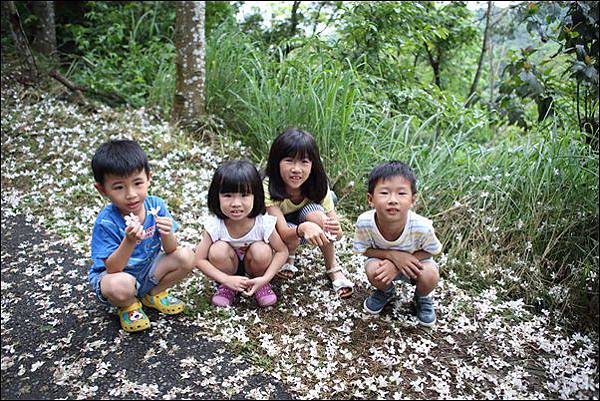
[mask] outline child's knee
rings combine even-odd
[[[246,258],[248,258],[248,263],[254,266],[259,267],[267,267],[271,262],[273,254],[272,253],[272,248],[264,242],[260,241],[252,244],[248,250],[246,254]]]
[[[367,275],[367,277],[370,283],[374,286],[379,289],[384,289],[390,286],[388,285],[390,284],[386,284],[376,278],[376,271],[379,267],[379,261],[369,261],[365,266],[365,271]]]
[[[321,227],[324,227],[325,222],[327,217],[323,212],[319,211],[315,211],[306,215],[305,220],[305,221],[309,221],[317,224]]]
[[[136,283],[135,278],[126,273],[117,273],[113,274],[108,274],[101,280],[101,291],[103,296],[110,301],[121,303],[129,300],[136,296]]]
[[[182,247],[177,249],[174,253],[177,263],[177,269],[187,274],[191,273],[195,265],[195,257],[194,253],[192,249],[187,247]]]
[[[423,269],[420,275],[417,280],[426,284],[433,287],[437,286],[440,277],[439,272],[437,265],[433,263],[425,262],[423,265]]]
[[[213,264],[219,266],[231,262],[236,253],[233,250],[230,245],[223,241],[218,241],[213,243],[209,249],[208,256],[208,260]]]

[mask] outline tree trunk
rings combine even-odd
[[[432,68],[434,76],[434,82],[438,87],[438,88],[442,89],[441,85],[440,72],[440,64],[441,56],[438,49],[438,58],[436,59],[434,58],[432,53],[427,44],[428,43],[424,43],[424,47],[426,51],[430,65]]]
[[[489,66],[489,90],[490,98],[489,102],[491,105],[495,105],[495,95],[494,91],[495,81],[495,75],[496,73],[494,65],[494,41],[490,39],[488,52]]]
[[[38,27],[33,44],[35,49],[49,58],[54,58],[56,55],[57,46],[56,41],[56,31],[55,20],[54,1],[36,1],[32,2],[33,12],[36,16],[39,22]]]
[[[19,54],[24,57],[29,74],[32,77],[37,78],[38,74],[37,66],[33,55],[30,48],[28,40],[22,27],[20,17],[13,1],[3,1],[1,4],[3,13],[10,23],[11,34],[15,43],[16,49]]]
[[[171,123],[180,123],[183,127],[190,127],[197,124],[199,118],[205,114],[205,96],[204,92],[205,72],[205,1],[177,1],[175,42],[176,46],[176,89],[174,97]]]
[[[490,18],[493,5],[493,1],[488,1],[488,5],[486,15],[486,22],[484,32],[484,36],[476,73],[471,86],[467,99],[466,105],[467,107],[471,105],[473,101],[480,77],[485,53],[488,46],[490,26]]]
[[[292,38],[295,36],[297,30],[298,22],[298,13],[297,13],[300,3],[300,1],[294,1],[293,4],[291,13],[289,37]]]

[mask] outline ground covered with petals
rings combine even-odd
[[[432,330],[417,326],[411,303],[414,288],[399,283],[396,299],[377,317],[362,312],[362,301],[372,291],[363,270],[364,257],[351,254],[351,221],[343,224],[347,236],[336,244],[341,264],[357,287],[350,300],[337,299],[330,286],[318,250],[304,246],[296,259],[300,270],[292,280],[274,279],[274,288],[280,300],[274,307],[258,309],[254,299],[241,297],[232,309],[216,310],[208,303],[215,286],[198,273],[174,288],[173,293],[188,303],[184,314],[169,320],[152,313],[153,326],[144,336],[126,334],[118,329],[118,317],[94,301],[86,281],[90,249],[91,231],[96,215],[106,202],[93,187],[90,163],[94,150],[108,138],[136,138],[148,154],[154,175],[149,193],[162,197],[181,226],[178,237],[185,246],[197,245],[209,215],[206,203],[208,184],[217,165],[224,159],[247,154],[241,144],[224,142],[212,147],[172,127],[145,109],[118,111],[103,106],[90,113],[53,94],[44,94],[2,82],[2,233],[17,229],[4,220],[24,215],[28,224],[50,233],[52,237],[36,247],[26,242],[18,249],[2,251],[2,383],[35,375],[38,370],[45,370],[50,380],[44,383],[50,395],[56,386],[69,386],[70,397],[125,397],[129,394],[152,398],[195,398],[219,395],[225,399],[241,393],[248,398],[265,398],[282,396],[271,383],[238,387],[233,374],[229,382],[213,373],[224,358],[239,357],[240,377],[262,374],[281,384],[296,398],[532,398],[598,398],[598,333],[584,334],[567,331],[548,313],[536,313],[520,300],[503,301],[494,287],[475,295],[466,292],[445,274],[435,294],[438,323]],[[32,333],[39,332],[39,346],[23,350],[15,329],[28,319],[15,313],[14,305],[24,299],[34,303],[38,311]],[[170,353],[170,366],[187,386],[166,389],[159,374],[143,374],[156,368],[156,353]],[[139,360],[137,381],[124,370],[104,365],[102,355],[128,352],[132,349]],[[188,346],[188,336],[226,344],[226,357],[217,353],[210,359],[199,358],[197,348]],[[52,245],[69,249],[79,270],[61,271],[61,259],[53,256]],[[56,355],[75,338],[86,338],[80,354]],[[114,388],[98,394],[95,378],[116,374]],[[26,275],[31,282],[31,289],[24,289],[7,278],[6,273]],[[64,298],[68,306],[57,310],[52,297]],[[451,269],[451,262],[442,256],[441,268]],[[23,271],[10,270],[20,262],[29,266]],[[97,329],[76,324],[90,320]],[[199,393],[202,383],[214,392]],[[140,346],[142,339],[152,341],[152,346]],[[68,273],[69,281],[58,279]]]

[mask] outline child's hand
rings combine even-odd
[[[224,284],[228,287],[236,291],[240,292],[244,292],[247,290],[248,286],[248,278],[243,276],[230,276],[227,281],[222,284]]]
[[[307,221],[301,223],[301,228],[300,232],[306,241],[314,245],[322,246],[330,242],[323,230],[318,224],[311,222]]]
[[[334,218],[329,217],[325,220],[324,224],[324,228],[325,232],[331,234],[336,240],[340,240],[342,236],[342,229],[340,224],[338,220]]]
[[[398,274],[398,270],[392,261],[387,259],[379,261],[379,266],[376,271],[375,279],[384,283],[385,284],[389,284],[395,279]]]
[[[167,217],[161,217],[157,216],[155,217],[157,228],[158,226],[159,234],[162,236],[164,236],[172,234],[172,232],[173,222],[171,218]]]
[[[127,221],[127,226],[125,231],[126,237],[130,242],[140,243],[143,238],[144,229],[138,218],[134,215],[128,215],[129,219]]]
[[[391,253],[391,260],[398,270],[400,272],[410,278],[415,279],[420,276],[423,267],[421,263],[418,258],[411,254],[407,252],[399,251],[395,251]]]
[[[263,276],[259,277],[256,277],[247,281],[247,290],[242,293],[247,296],[252,296],[257,290],[261,288],[266,284],[268,283],[268,280]]]

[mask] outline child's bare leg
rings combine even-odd
[[[272,248],[264,242],[260,241],[252,243],[245,256],[245,266],[246,270],[251,277],[260,277],[264,275],[272,260],[273,256]]]
[[[329,241],[331,242],[319,247],[323,253],[325,262],[325,266],[326,270],[330,270],[336,265],[335,252],[335,247],[334,242]],[[323,229],[327,217],[324,212],[318,211],[307,214],[305,221],[309,221],[317,224]],[[329,273],[329,276],[332,281],[339,279],[346,279],[345,275],[340,271],[332,273]],[[346,288],[341,291],[340,294],[342,296],[351,292],[352,292],[352,289]]]
[[[194,253],[190,248],[184,247],[180,247],[175,251],[162,257],[157,265],[154,275],[159,284],[150,290],[150,295],[156,295],[169,288],[187,276],[192,270],[194,266]]]
[[[300,243],[300,239],[296,236],[294,236],[284,241],[284,242],[288,249],[289,255],[286,263],[294,265],[295,258],[295,254],[296,250]],[[294,271],[290,270],[282,270],[277,273],[278,276],[288,279],[292,278],[294,275]]]
[[[134,277],[127,273],[120,272],[120,273],[105,274],[100,283],[101,293],[109,302],[112,305],[120,308],[129,306],[137,302],[136,295],[137,292],[136,287],[136,281]]]
[[[437,287],[439,280],[439,272],[434,263],[423,262],[423,269],[417,279],[416,290],[416,294],[419,296],[426,296]]]
[[[387,283],[387,284],[380,280],[376,280],[376,271],[379,267],[379,260],[372,260],[366,264],[365,269],[369,282],[375,287],[381,291],[385,291],[391,287],[392,283]]]
[[[211,264],[224,273],[230,275],[236,275],[238,263],[238,258],[233,248],[227,243],[223,241],[217,241],[211,245],[208,254],[208,259]]]

